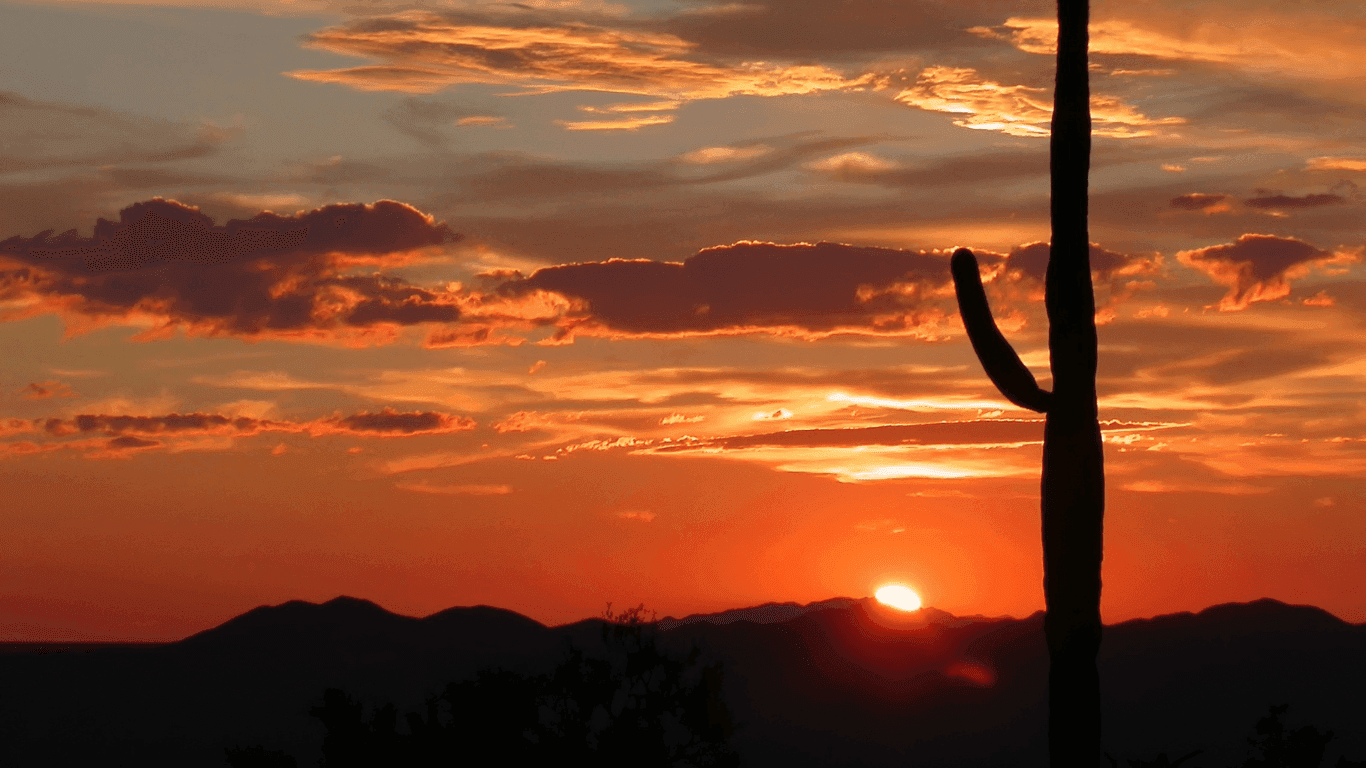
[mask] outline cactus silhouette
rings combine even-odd
[[[1046,636],[1049,652],[1049,749],[1052,768],[1095,767],[1100,759],[1100,702],[1096,657],[1101,639],[1100,606],[1104,486],[1103,458],[1096,399],[1097,341],[1087,222],[1087,192],[1091,138],[1088,72],[1088,0],[1058,0],[1058,36],[1055,90],[1050,143],[1051,209],[1051,251],[1045,281],[1053,392],[1044,391],[997,328],[990,312],[975,258],[966,248],[955,252],[951,266],[961,314],[971,343],[991,381],[1014,404],[1046,414],[1041,490]]]

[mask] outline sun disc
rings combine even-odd
[[[882,603],[906,611],[915,611],[921,607],[921,598],[913,591],[904,585],[886,585],[875,591],[875,598]]]

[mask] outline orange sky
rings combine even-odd
[[[238,3],[8,3],[0,43],[21,61],[0,101],[0,525],[0,640],[177,639],[259,605],[351,594],[415,616],[457,605],[494,604],[554,625],[643,602],[661,616],[868,594],[888,580],[912,585],[929,605],[958,614],[1025,615],[1042,608],[1038,486],[1041,420],[1004,402],[980,370],[956,316],[947,258],[956,246],[974,248],[1000,325],[1046,387],[1047,136],[1052,68],[1049,2],[762,0],[740,7],[710,0],[399,5],[248,0]],[[1352,622],[1366,621],[1363,494],[1366,446],[1362,175],[1366,173],[1366,97],[1359,94],[1364,24],[1354,4],[1185,3],[1094,4],[1092,236],[1107,474],[1104,620],[1116,621],[1263,597],[1318,605]]]

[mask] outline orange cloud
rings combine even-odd
[[[357,89],[431,93],[458,83],[491,83],[520,85],[539,93],[577,90],[637,94],[678,101],[744,95],[774,96],[853,88],[870,84],[871,76],[850,80],[833,70],[817,65],[781,65],[758,62],[731,64],[702,60],[693,44],[675,35],[638,28],[612,28],[595,24],[512,14],[498,20],[467,14],[409,10],[387,16],[361,18],[307,35],[305,45],[334,53],[377,60],[380,64],[333,70],[298,70],[285,73],[297,79],[343,84]]]
[[[644,115],[613,120],[601,121],[570,121],[556,120],[557,124],[570,131],[634,131],[642,127],[672,123],[674,119],[674,115]]]
[[[1226,195],[1194,193],[1177,196],[1169,201],[1169,206],[1182,210],[1207,210],[1216,206],[1227,197]]]
[[[0,297],[17,303],[7,319],[52,311],[84,323],[150,319],[165,334],[180,326],[195,334],[319,338],[364,337],[392,327],[456,320],[460,314],[453,293],[423,289],[386,276],[346,274],[346,270],[357,265],[410,262],[414,251],[459,239],[443,224],[403,203],[385,200],[372,204],[337,204],[284,216],[268,211],[219,226],[197,209],[177,202],[157,198],[122,209],[118,223],[100,219],[91,238],[80,237],[74,229],[52,238],[50,230],[29,238],[14,236],[0,243]]]
[[[394,486],[402,490],[437,495],[472,495],[481,496],[510,494],[513,490],[510,485],[500,484],[431,485],[424,481],[413,483],[399,483]]]
[[[1299,7],[1290,15],[1262,9],[1241,8],[1217,9],[1195,17],[1185,8],[1175,14],[1149,13],[1133,18],[1094,18],[1089,25],[1090,53],[1100,56],[1143,56],[1161,60],[1201,62],[1291,78],[1339,81],[1353,76],[1366,53],[1361,24],[1349,20],[1327,5],[1323,14],[1308,13]],[[1057,23],[1056,18],[1010,18],[999,28],[1020,51],[1053,56],[1056,47]]]
[[[1307,169],[1312,170],[1335,170],[1366,171],[1366,158],[1332,157],[1316,157],[1307,160]]]
[[[984,78],[975,69],[935,66],[922,71],[913,85],[897,94],[894,100],[915,108],[958,115],[953,124],[966,128],[997,131],[1019,137],[1049,137],[1052,109],[1050,89],[1020,85],[1006,85]],[[1152,127],[1185,123],[1180,117],[1150,118],[1115,98],[1093,93],[1091,100],[1094,135],[1116,138],[1131,138],[1156,135]]]
[[[1020,445],[1043,442],[1043,420],[978,420],[914,424],[900,424],[865,427],[822,429],[802,429],[690,441],[682,444],[660,445],[655,452],[668,453],[702,450],[732,450],[762,446],[817,447],[846,447],[921,445]]]
[[[1243,234],[1236,242],[1179,252],[1176,258],[1187,266],[1205,273],[1217,283],[1229,286],[1229,291],[1218,304],[1220,311],[1234,311],[1246,309],[1251,303],[1279,299],[1289,295],[1292,280],[1305,276],[1315,266],[1351,263],[1360,260],[1356,254],[1344,251],[1334,253],[1316,248],[1298,239],[1258,234]]]

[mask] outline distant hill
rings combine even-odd
[[[301,767],[317,765],[323,729],[307,712],[331,685],[368,699],[416,709],[426,695],[487,665],[532,672],[553,666],[568,641],[591,651],[600,643],[601,619],[550,628],[516,613],[486,606],[449,609],[421,619],[396,615],[368,601],[343,596],[320,605],[298,601],[258,608],[177,643],[62,653],[0,654],[0,765],[224,766],[224,747],[258,744],[293,754]],[[808,605],[776,604],[657,622],[660,644],[681,651],[699,645],[705,658],[724,662],[726,698],[741,728],[737,743],[749,766],[1044,766],[1047,659],[1041,613],[1022,619],[955,616],[928,608],[908,615],[866,599],[838,598]],[[1366,760],[1366,625],[1350,625],[1319,609],[1263,600],[1106,626],[1100,657],[1106,750],[1118,757],[1152,759],[1161,749],[1176,757],[1201,746],[1207,751],[1184,768],[1220,768],[1242,762],[1245,735],[1270,704],[1291,703],[1290,723],[1307,722],[1335,732],[1327,766],[1340,754]]]

